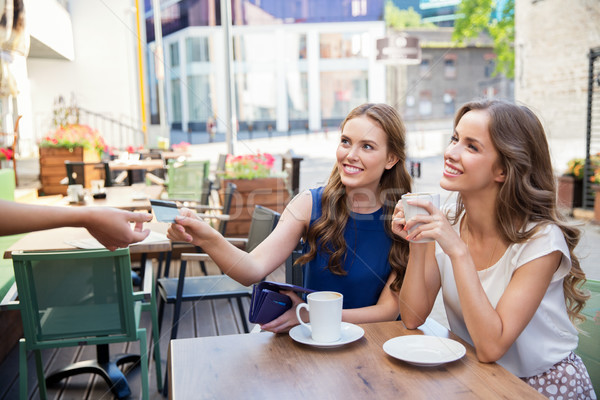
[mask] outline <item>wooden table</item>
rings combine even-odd
[[[149,171],[166,168],[162,159],[146,159],[144,160],[125,160],[127,161],[118,160],[110,161],[109,166],[110,170],[121,171],[126,170],[128,174],[128,179],[129,185],[133,185],[133,171],[138,170],[142,170]]]
[[[164,187],[159,185],[154,185],[136,184],[132,186],[117,186],[105,188],[106,195],[106,199],[94,199],[91,195],[87,196],[85,203],[69,203],[69,198],[67,197],[62,200],[63,205],[80,206],[100,206],[111,207],[133,211],[151,211],[150,199],[159,199]]]
[[[365,331],[365,336],[357,341],[338,348],[320,349],[296,343],[286,334],[261,333],[172,340],[169,348],[168,363],[170,399],[214,399],[218,398],[285,399],[390,399],[395,398],[418,399],[522,399],[545,398],[521,380],[496,364],[485,364],[477,361],[473,348],[430,318],[419,330],[407,330],[401,321],[361,324]],[[381,349],[386,340],[399,336],[416,334],[449,337],[466,345],[467,353],[461,360],[435,367],[416,367],[389,356]]]
[[[5,258],[11,258],[11,252],[19,250],[26,251],[43,251],[66,250],[73,250],[78,248],[65,242],[74,242],[93,238],[85,228],[68,227],[64,227],[41,231],[30,232],[16,242],[6,250],[3,256]],[[130,245],[130,254],[143,254],[161,252],[166,252],[171,250],[171,241],[167,239],[162,241],[142,242]],[[169,224],[154,223],[149,223],[144,225],[154,232],[165,234]]]

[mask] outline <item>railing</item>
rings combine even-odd
[[[594,202],[595,194],[589,179],[594,175],[594,170],[591,164],[591,155],[600,151],[600,47],[590,49],[589,56],[589,62],[588,87],[587,112],[586,143],[586,156],[583,181],[583,208],[594,209]]]
[[[125,121],[117,119],[95,112],[80,108],[80,123],[89,125],[100,132],[105,141],[108,146],[120,149],[124,149],[128,146],[132,146],[137,147],[145,145],[145,140],[144,133],[139,127],[139,122],[131,120]]]

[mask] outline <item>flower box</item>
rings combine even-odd
[[[267,178],[245,179],[223,179],[219,194],[222,203],[224,199],[225,189],[230,181],[238,187],[232,199],[231,209],[229,213],[230,219],[227,225],[226,236],[233,237],[246,237],[248,234],[255,205],[260,205],[281,213],[289,201],[290,197],[283,177],[265,177]]]
[[[583,181],[572,176],[568,175],[563,175],[558,177],[558,193],[557,204],[559,208],[566,209],[572,212],[573,208],[581,207],[582,205]]]
[[[40,147],[39,151],[40,173],[40,179],[42,186],[40,190],[40,195],[54,195],[58,194],[67,195],[67,186],[59,182],[66,177],[66,172],[65,161],[91,162],[91,163],[100,161],[100,157],[97,151],[88,149],[79,146],[72,149],[52,147]],[[85,187],[90,187],[92,179],[101,179],[101,172],[92,165],[85,167]]]

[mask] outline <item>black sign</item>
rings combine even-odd
[[[421,50],[418,37],[399,35],[383,38],[377,40],[377,61],[379,61],[390,64],[419,64],[421,61]]]

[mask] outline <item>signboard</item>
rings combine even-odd
[[[404,35],[397,35],[376,40],[377,54],[376,60],[388,64],[420,64],[421,60],[421,50],[418,38]]]

